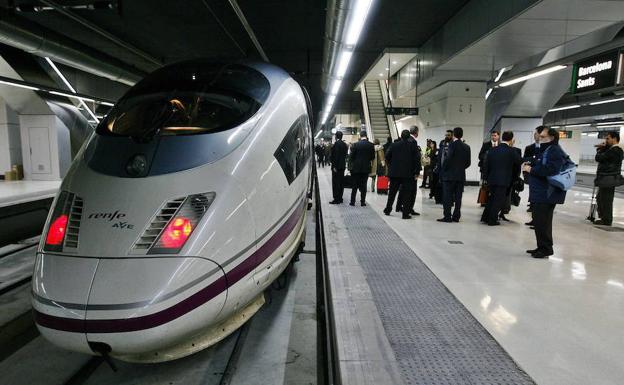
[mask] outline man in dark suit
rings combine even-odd
[[[534,158],[538,155],[540,148],[540,141],[539,136],[541,132],[545,126],[538,126],[534,132],[534,139],[535,143],[526,146],[524,151],[523,160],[525,162],[532,162]],[[524,183],[527,184],[529,183],[529,173],[523,172]],[[531,205],[529,202],[527,211],[530,212],[532,211]],[[524,224],[527,225],[532,226],[533,224],[532,220]]]
[[[483,181],[487,178],[484,177],[484,164],[488,153],[492,148],[497,146],[500,142],[500,135],[499,131],[495,130],[491,132],[491,140],[483,143],[478,155],[479,161],[478,166],[480,170]]]
[[[342,140],[343,134],[340,130],[335,133],[336,140],[331,148],[330,157],[332,176],[332,181],[333,199],[329,204],[340,204],[343,202],[344,182],[344,176],[346,165],[346,158],[348,150],[347,145]]]
[[[484,162],[483,168],[484,172],[484,177],[488,184],[489,195],[486,207],[481,218],[481,222],[486,222],[490,226],[500,225],[499,219],[499,214],[505,205],[507,196],[515,176],[514,172],[519,173],[522,159],[518,151],[512,147],[513,143],[513,133],[510,131],[505,131],[502,136],[502,142],[497,146],[490,149]]]
[[[375,156],[374,144],[368,141],[366,132],[362,131],[360,134],[360,140],[351,146],[350,162],[351,168],[350,167],[353,184],[351,195],[350,205],[354,207],[357,190],[360,190],[361,206],[366,206],[365,200],[367,190],[366,183],[371,170],[371,163]]]
[[[436,221],[442,222],[459,222],[461,215],[461,204],[463,193],[464,184],[466,179],[465,170],[471,165],[471,160],[470,147],[461,140],[463,136],[463,130],[460,126],[453,129],[453,141],[449,144],[448,153],[442,166],[443,195],[444,217]],[[454,203],[454,209],[451,216],[451,207]]]
[[[526,146],[524,151],[523,158],[525,162],[530,162],[536,156],[538,151],[539,151],[540,146],[539,139],[539,135],[544,126],[538,126],[534,132],[534,143]]]
[[[417,191],[417,182],[413,189],[409,190],[411,195],[405,196],[401,190],[399,190],[397,202],[396,212],[403,212],[403,204],[405,201],[408,205],[407,209],[410,215],[420,215],[420,213],[414,211],[413,207],[415,203]],[[419,145],[418,147],[417,139],[419,132],[419,127],[414,125],[410,127],[409,132],[410,134],[409,141],[414,144],[418,152],[419,159],[418,163],[416,167],[416,173],[414,177],[416,182],[422,168],[421,161],[421,151]]]
[[[445,138],[439,143],[438,150],[438,154],[436,162],[436,167],[433,172],[437,174],[438,180],[436,190],[433,194],[436,204],[441,204],[443,201],[443,185],[441,177],[442,173],[442,169],[441,168],[448,153],[448,145],[452,142],[453,134],[453,130],[447,130],[445,134]]]
[[[392,144],[385,156],[388,163],[388,175],[390,179],[390,185],[386,207],[383,211],[385,215],[390,215],[396,194],[399,190],[404,197],[408,197],[413,196],[413,190],[416,184],[415,178],[416,172],[420,163],[420,157],[414,142],[410,140],[410,132],[407,130],[403,130],[399,141]],[[402,206],[402,219],[411,219],[409,205],[407,203]]]

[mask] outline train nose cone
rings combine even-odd
[[[189,257],[190,258],[149,258],[101,259],[93,281],[86,314],[87,341],[105,343],[111,347],[111,355],[118,356],[157,353],[200,331],[217,320],[225,301],[227,292],[225,277],[220,267],[215,263],[206,259]]]
[[[92,283],[83,285],[84,293],[80,298],[72,297],[74,301],[83,300],[72,307],[82,306],[82,310],[75,314],[74,321],[78,321],[78,326],[67,323],[67,312],[61,314],[55,309],[42,309],[54,322],[46,324],[54,333],[80,334],[82,338],[80,350],[85,351],[85,346],[99,344],[110,346],[111,355],[131,360],[135,357],[153,354],[161,355],[173,346],[195,335],[216,322],[225,302],[227,291],[225,277],[220,267],[214,262],[201,258],[188,257],[164,258],[141,258],[99,259],[96,269],[91,270]],[[64,276],[75,276],[68,263],[56,268],[64,271]],[[53,277],[44,276],[44,281],[59,282],[60,274]],[[92,258],[71,258],[78,260],[96,261]],[[62,316],[58,320],[51,312]],[[65,346],[77,351],[77,346]]]

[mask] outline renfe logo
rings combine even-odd
[[[124,213],[120,213],[118,210],[113,213],[112,212],[108,213],[95,213],[89,214],[88,218],[91,219],[107,219],[110,221],[117,219],[123,218],[127,215]]]

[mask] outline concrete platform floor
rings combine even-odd
[[[367,200],[374,210],[409,246],[528,374],[539,384],[621,384],[624,377],[624,333],[624,254],[620,249],[624,236],[624,231],[607,231],[586,221],[591,194],[591,190],[577,189],[570,191],[565,204],[557,207],[554,219],[555,255],[546,260],[534,260],[524,250],[535,247],[534,232],[522,224],[530,219],[526,209],[528,192],[523,192],[521,205],[508,216],[511,221],[495,228],[480,224],[481,209],[476,203],[478,187],[467,187],[464,194],[461,222],[448,224],[434,221],[442,216],[442,208],[427,197],[430,190],[419,188],[415,210],[423,214],[410,220],[402,220],[397,212],[388,217],[382,214],[387,196],[368,192]],[[624,229],[624,200],[616,198],[614,222],[615,230]],[[330,172],[328,167],[318,170],[322,188],[329,189]],[[350,191],[345,191],[344,199],[348,202]],[[350,209],[360,210],[359,205]]]
[[[20,181],[0,181],[0,207],[13,205],[17,204],[41,199],[54,197],[62,181],[30,181],[22,180]]]

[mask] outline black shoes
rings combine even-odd
[[[449,223],[453,222],[452,219],[441,218],[436,220],[439,222],[442,222]]]
[[[525,225],[529,226],[533,226],[534,224],[532,220],[530,221],[525,223]]]
[[[361,202],[361,206],[363,207],[367,206],[365,202]]]
[[[538,259],[544,259],[554,254],[555,253],[551,250],[546,251],[535,248],[537,249],[530,250],[526,250],[527,253],[531,254],[532,257]]]
[[[383,212],[386,216],[390,216],[390,214],[392,210],[390,209],[384,209]]]
[[[402,210],[403,209],[398,207],[394,210],[397,212],[401,212]]]
[[[500,214],[499,219],[504,221],[509,222],[510,220],[506,218],[504,214]]]
[[[459,218],[455,219],[457,218],[452,218],[452,222],[454,222],[458,223],[460,221]]]
[[[402,215],[402,219],[410,219],[413,217],[410,215]]]
[[[344,202],[342,201],[333,200],[328,203],[330,204],[340,204]]]
[[[492,222],[494,223],[489,223],[486,225],[491,226],[499,226],[500,224],[500,222]]]
[[[415,216],[419,216],[421,214],[417,212],[416,212],[413,210],[408,214]]]
[[[600,220],[596,220],[592,223],[595,225],[612,226],[612,223],[610,222],[604,222],[603,220],[599,219]]]
[[[355,206],[355,202],[350,202],[349,205],[351,206]]]
[[[539,259],[543,259],[547,258],[552,255],[553,255],[553,252],[547,252],[540,250],[536,251],[536,252],[531,254],[533,258]]]

